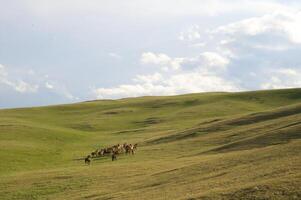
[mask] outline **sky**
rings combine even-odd
[[[114,99],[130,97],[157,95],[171,95],[201,92],[226,91],[230,92],[256,90],[301,87],[301,1],[295,0],[158,0],[10,0],[0,0],[0,108],[9,108],[71,103],[97,99]]]

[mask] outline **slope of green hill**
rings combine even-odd
[[[114,100],[93,101],[74,104],[31,108],[0,110],[0,199],[202,199],[301,199],[301,89],[276,90],[233,93],[207,93],[162,97],[145,97]],[[82,158],[98,148],[126,142],[139,144],[136,155],[120,155],[114,163],[107,157],[94,159],[90,166],[84,164]]]

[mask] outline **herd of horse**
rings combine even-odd
[[[135,145],[125,143],[123,144],[118,144],[110,147],[99,149],[97,149],[87,156],[84,160],[85,160],[85,164],[90,164],[92,159],[94,158],[107,156],[111,156],[112,160],[113,161],[117,160],[117,155],[125,153],[126,154],[134,154],[137,148],[138,144],[133,144]]]

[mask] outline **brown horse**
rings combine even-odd
[[[89,154],[85,159],[85,164],[90,164],[91,161],[90,156]]]
[[[104,149],[100,149],[102,150],[98,151],[98,156],[104,156],[105,152]]]
[[[94,157],[96,157],[98,153],[98,150],[91,152],[91,156]]]
[[[117,160],[117,153],[114,152],[112,155],[112,161]]]
[[[126,149],[126,154],[130,153],[134,154],[134,146],[132,144],[128,144],[130,145],[127,145],[125,149]]]

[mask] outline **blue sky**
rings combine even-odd
[[[239,91],[282,88],[301,87],[301,1],[267,0],[225,0],[221,1],[215,0],[154,0],[150,1],[140,0],[107,1],[103,0],[50,0],[0,0],[0,108],[34,106],[75,102],[96,99],[105,99],[154,95],[171,95],[187,93],[215,91]]]

